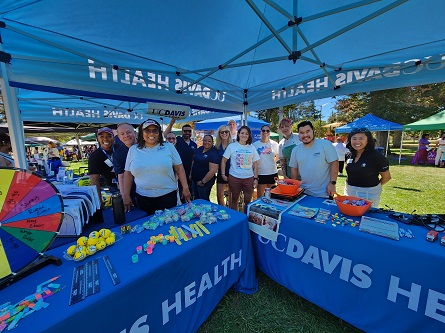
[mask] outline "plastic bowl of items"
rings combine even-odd
[[[281,179],[277,180],[277,185],[281,193],[287,195],[292,195],[296,194],[299,187],[300,187],[301,181],[296,180],[292,179]]]
[[[335,200],[336,204],[341,213],[350,216],[361,216],[368,211],[372,204],[372,201],[367,200],[362,198],[351,196],[344,196],[336,195]]]

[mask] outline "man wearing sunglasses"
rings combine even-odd
[[[191,168],[194,155],[197,149],[197,144],[191,139],[192,133],[192,127],[188,124],[182,125],[182,136],[177,136],[176,144],[176,148],[181,158],[189,186],[190,191],[192,188],[191,180],[189,178],[191,172]],[[167,140],[167,136],[171,131],[175,120],[173,117],[164,132],[164,136]],[[181,183],[177,183],[179,184],[180,197],[182,198],[182,187]],[[193,193],[192,196],[193,199]]]
[[[298,132],[300,140],[302,144],[296,146],[292,151],[290,160],[291,172],[291,178],[296,179],[301,175],[301,187],[305,189],[305,193],[318,197],[324,197],[333,196],[336,191],[336,184],[339,168],[337,152],[330,141],[321,139],[315,139],[313,124],[309,121],[304,121],[298,124]]]

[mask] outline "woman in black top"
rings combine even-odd
[[[367,199],[373,202],[372,207],[378,207],[382,190],[382,185],[386,184],[391,178],[389,170],[389,163],[385,156],[375,150],[375,145],[374,140],[369,130],[365,128],[355,128],[348,136],[348,142],[346,147],[352,152],[348,157],[346,167],[347,177],[345,189],[345,195],[349,195]]]

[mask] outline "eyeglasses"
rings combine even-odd
[[[193,131],[191,130],[181,130],[185,133],[190,133]]]
[[[159,134],[159,130],[157,129],[144,129],[145,132],[149,134]]]
[[[351,133],[360,133],[369,132],[369,129],[365,127],[361,127],[363,128],[352,128]]]
[[[270,133],[270,130],[260,130],[264,133]]]
[[[167,141],[176,141],[176,137],[167,137]]]
[[[229,131],[220,131],[220,134],[229,134]]]

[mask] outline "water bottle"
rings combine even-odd
[[[126,219],[125,216],[123,200],[121,194],[117,193],[112,195],[112,203],[113,215],[115,224],[120,224],[118,225],[125,223]]]

